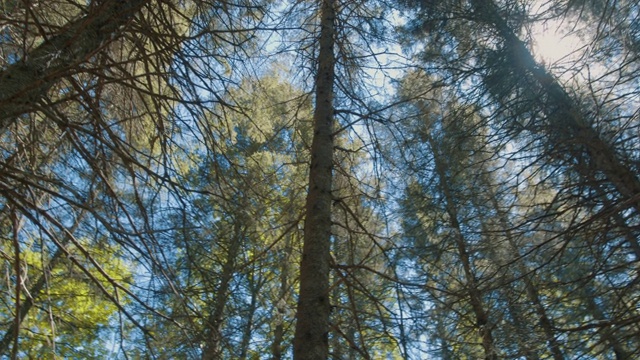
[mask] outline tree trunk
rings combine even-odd
[[[511,318],[511,321],[516,334],[511,335],[518,339],[516,340],[518,347],[518,356],[522,357],[526,360],[533,360],[538,359],[531,345],[526,342],[530,337],[530,328],[527,324],[526,319],[524,319],[521,313],[521,309],[517,306],[517,302],[512,293],[513,289],[509,287],[504,287],[501,292],[506,301],[506,305],[508,313]]]
[[[240,348],[240,360],[246,360],[248,357],[248,352],[250,343],[252,336],[253,325],[254,319],[258,304],[257,304],[259,292],[262,286],[261,287],[262,280],[260,279],[257,280],[253,279],[250,286],[251,292],[251,298],[249,308],[245,317],[245,323],[243,328],[241,345]],[[259,270],[255,269],[254,272]]]
[[[87,61],[107,43],[114,40],[116,32],[136,15],[142,8],[147,0],[104,0],[91,2],[87,15],[72,22],[65,26],[62,32],[46,40],[23,58],[10,65],[0,73],[0,133],[4,133],[9,126],[22,114],[33,110],[35,104],[44,97],[51,87],[63,78],[67,76],[80,64]]]
[[[471,0],[479,16],[476,21],[486,23],[495,28],[501,38],[505,41],[515,69],[527,77],[531,77],[541,88],[546,94],[545,109],[551,121],[546,128],[546,136],[557,145],[573,144],[572,150],[577,152],[584,149],[593,164],[586,165],[588,169],[576,168],[579,173],[587,172],[592,175],[598,172],[602,172],[608,181],[630,205],[640,212],[640,182],[635,173],[621,162],[613,149],[588,122],[580,108],[553,76],[542,67],[538,65],[531,53],[515,34],[506,21],[500,15],[495,4],[492,0]]]
[[[531,278],[529,269],[527,269],[525,265],[518,261],[518,268],[525,286],[528,299],[533,305],[541,327],[543,331],[554,360],[564,360],[564,356],[557,340],[552,319],[548,316],[545,308],[540,298],[537,287]],[[501,227],[505,234],[510,251],[520,257],[520,250],[510,229],[511,227],[507,219],[507,215],[502,209],[495,194],[492,181],[485,176],[482,176],[483,186],[485,190],[489,193],[491,203],[497,215]]]
[[[522,277],[525,284],[528,298],[534,306],[535,311],[538,317],[540,325],[544,332],[549,348],[552,353],[554,360],[564,360],[564,356],[560,348],[560,346],[557,340],[552,319],[547,314],[547,312],[542,302],[537,288],[529,277],[530,276],[526,275]]]
[[[284,321],[286,301],[284,300],[286,295],[287,281],[287,276],[281,276],[281,286],[279,294],[278,303],[276,307],[277,314],[276,315],[276,326],[274,330],[274,336],[273,341],[271,346],[272,354],[272,360],[281,360],[283,353],[282,344],[284,340]]]
[[[282,344],[284,340],[284,336],[285,330],[284,326],[287,303],[289,288],[289,265],[292,249],[292,236],[286,236],[280,264],[280,285],[277,302],[275,307],[277,312],[276,317],[276,326],[274,330],[274,337],[271,348],[272,350],[272,360],[281,360],[283,353]]]
[[[429,134],[424,134],[433,152],[435,165],[435,170],[438,176],[441,190],[443,194],[450,225],[453,230],[459,258],[462,264],[470,303],[474,314],[476,318],[476,326],[480,334],[486,360],[497,360],[498,356],[495,347],[492,331],[492,326],[488,318],[488,314],[483,303],[482,294],[478,286],[476,277],[471,265],[471,261],[466,242],[461,230],[461,225],[458,219],[458,212],[456,206],[457,201],[453,197],[448,184],[448,179],[446,175],[446,165],[441,158],[436,147],[437,146]]]
[[[221,330],[223,322],[224,310],[228,301],[229,291],[235,270],[235,265],[242,241],[243,233],[240,225],[241,220],[236,218],[234,221],[234,228],[233,237],[228,245],[229,247],[220,278],[220,283],[217,289],[213,306],[205,325],[206,343],[202,355],[202,360],[218,360],[222,359],[221,338]]]
[[[328,356],[328,340],[330,309],[329,288],[329,271],[331,228],[333,144],[333,95],[335,63],[334,52],[334,36],[335,0],[323,0],[321,8],[320,39],[320,46],[318,58],[318,67],[315,90],[314,131],[311,149],[311,162],[309,178],[309,187],[306,203],[306,215],[304,227],[304,240],[300,271],[300,290],[297,311],[297,321],[293,344],[294,348],[293,357],[297,360],[325,360]]]
[[[276,325],[274,332],[274,340],[272,344],[272,360],[282,360],[282,344],[284,337],[284,327],[282,321]]]
[[[271,360],[281,360],[283,357],[283,345],[285,334],[285,323],[289,319],[285,319],[290,298],[291,282],[291,261],[294,245],[298,238],[297,229],[297,223],[298,219],[292,218],[288,219],[296,224],[295,227],[288,230],[292,232],[285,237],[283,246],[279,260],[279,268],[280,272],[279,276],[280,286],[278,292],[278,297],[275,305],[276,317],[273,341],[271,346],[272,356]],[[295,196],[291,191],[289,202],[290,207],[294,208]]]

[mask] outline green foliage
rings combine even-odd
[[[100,264],[100,269],[96,268],[81,252],[70,247],[69,254],[64,254],[51,265],[43,268],[43,259],[48,263],[49,255],[35,248],[22,250],[21,255],[22,280],[25,286],[21,288],[21,301],[23,305],[28,297],[36,304],[29,312],[20,326],[19,344],[21,357],[36,358],[104,358],[109,353],[108,344],[105,338],[109,334],[106,330],[115,319],[118,308],[104,293],[101,287],[120,300],[121,306],[127,303],[126,295],[113,288],[112,281],[122,284],[129,284],[132,279],[131,265],[120,259],[112,257],[119,251],[117,247],[98,242],[94,244],[87,240],[82,240],[80,244],[87,249],[94,261]],[[5,283],[1,290],[4,305],[15,303],[15,284]],[[15,310],[9,306],[4,308],[2,322],[8,324],[14,322]],[[44,276],[45,287],[35,294],[27,291]],[[11,262],[6,261],[4,271],[9,274],[13,269]],[[99,279],[99,287],[93,280]],[[72,256],[76,261],[71,261]]]
[[[640,357],[639,328],[640,193],[638,135],[640,27],[638,5],[631,0],[546,2],[469,0],[379,2],[336,1],[334,70],[337,75],[331,107],[335,128],[331,202],[330,352],[335,359],[503,358],[524,359],[631,359]],[[27,315],[20,324],[16,358],[201,358],[204,351],[222,359],[291,358],[305,215],[304,202],[308,192],[313,109],[327,110],[308,91],[318,79],[318,2],[228,1],[0,0],[0,260],[4,280],[0,283],[0,321],[5,338],[1,356],[11,356],[11,334],[18,306]],[[564,35],[578,35],[585,45],[558,62],[544,64],[535,58],[536,28],[557,26]],[[404,54],[393,54],[404,44]]]

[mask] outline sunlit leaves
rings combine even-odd
[[[22,313],[27,311],[24,304],[28,299],[36,304],[27,314],[20,326],[22,330],[18,342],[21,356],[50,358],[54,356],[67,357],[99,358],[108,354],[107,342],[104,337],[112,336],[107,329],[114,321],[119,307],[104,293],[105,289],[111,296],[119,299],[121,306],[129,302],[126,294],[112,285],[114,281],[126,287],[132,282],[132,265],[118,259],[113,259],[112,254],[119,251],[117,246],[83,240],[81,245],[86,247],[91,255],[92,260],[85,257],[82,252],[71,247],[67,252],[58,252],[50,254],[43,250],[38,252],[36,247],[24,249],[20,255],[21,273],[19,278],[14,272],[11,262],[4,261],[3,270],[11,281],[2,282],[1,292],[3,301],[3,322],[10,325],[15,321],[16,313],[10,305],[15,302],[15,282],[18,278],[22,282],[21,291]],[[94,265],[94,261],[100,264],[99,268]],[[83,266],[84,270],[79,268],[78,263]]]

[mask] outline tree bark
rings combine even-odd
[[[253,279],[250,286],[251,291],[249,308],[248,308],[243,328],[241,345],[240,346],[240,360],[248,360],[248,352],[254,326],[253,322],[258,305],[258,297],[261,287],[258,283],[263,281],[259,279],[257,282]],[[249,276],[256,276],[254,274]]]
[[[284,340],[284,335],[285,331],[284,324],[285,309],[286,303],[286,296],[288,289],[288,267],[286,264],[289,260],[287,255],[284,260],[282,265],[280,277],[280,288],[276,308],[277,313],[276,316],[276,323],[273,340],[271,347],[272,355],[272,360],[282,360],[283,352],[282,344]]]
[[[115,34],[139,12],[147,1],[143,0],[103,0],[91,2],[87,15],[68,24],[59,34],[47,39],[23,58],[10,65],[0,73],[0,133],[4,133],[9,126],[21,115],[33,110],[35,104],[45,96],[52,86],[68,75],[80,64],[87,61],[98,51],[116,38]]]
[[[317,75],[315,88],[314,131],[311,149],[311,162],[309,178],[309,188],[305,206],[306,212],[303,250],[300,268],[300,290],[297,311],[297,321],[293,344],[294,348],[293,356],[295,360],[324,360],[328,358],[328,341],[330,309],[329,288],[331,227],[333,144],[333,92],[335,72],[334,37],[335,0],[323,0],[321,5],[320,44]]]
[[[542,302],[537,288],[527,274],[523,278],[525,284],[528,298],[532,302],[541,327],[542,327],[550,350],[555,360],[564,360],[564,356],[560,348],[556,335],[552,319],[547,315],[547,311]]]

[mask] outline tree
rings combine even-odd
[[[34,2],[7,0],[0,5],[0,258],[6,280],[0,286],[2,321],[0,352],[8,357],[145,357],[270,359],[486,358],[623,358],[640,356],[638,302],[640,191],[638,138],[638,5],[629,0],[544,2],[475,0],[417,1],[180,1],[58,0]],[[542,62],[536,55],[534,28],[558,24],[569,33],[579,33],[585,45],[562,60]],[[398,40],[405,44],[404,55],[394,54]]]
[[[421,227],[420,222],[429,220],[409,214],[414,212],[425,213],[425,217],[432,217],[434,227],[432,233],[442,236],[441,243],[436,245],[442,249],[436,258],[445,257],[449,261],[460,264],[460,268],[445,276],[446,280],[440,280],[449,292],[456,293],[470,308],[472,315],[464,314],[467,310],[459,309],[462,323],[470,322],[480,336],[484,359],[497,359],[499,352],[496,346],[493,333],[496,320],[491,319],[491,313],[485,301],[486,294],[481,285],[487,279],[481,279],[482,273],[489,272],[482,263],[482,257],[475,248],[482,247],[476,235],[466,229],[474,226],[469,213],[459,205],[469,201],[466,196],[464,167],[473,167],[474,163],[467,160],[473,157],[474,123],[477,119],[473,113],[458,106],[455,100],[450,100],[441,91],[420,91],[420,82],[426,80],[419,72],[407,76],[401,93],[411,99],[412,104],[416,107],[415,121],[409,125],[409,146],[422,147],[431,154],[430,159],[416,158],[418,168],[427,166],[431,168],[431,177],[424,179],[416,179],[414,184],[409,184],[407,196],[407,214],[416,220],[407,223],[419,222],[410,226]],[[433,195],[424,194],[428,188],[430,183],[436,189]],[[433,217],[428,213],[434,210],[441,213]],[[435,268],[442,265],[437,258]],[[417,236],[428,236],[426,233]]]
[[[109,281],[114,280],[120,283],[131,283],[131,269],[122,260],[107,261],[111,252],[117,252],[117,249],[99,248],[86,239],[79,239],[91,257],[75,250],[59,249],[47,259],[47,249],[38,249],[40,241],[33,241],[33,247],[22,251],[20,261],[20,274],[15,276],[24,283],[22,291],[15,293],[5,285],[2,289],[3,304],[16,303],[16,308],[5,307],[3,322],[9,324],[9,329],[4,334],[0,344],[0,354],[25,357],[48,357],[52,354],[65,357],[101,358],[108,355],[106,344],[101,338],[112,316],[118,309],[112,298],[103,294],[104,288],[111,288]],[[29,329],[18,339],[18,329]],[[98,261],[102,268],[97,269],[91,260]],[[6,263],[10,268],[5,270],[10,274],[12,264]],[[49,262],[43,264],[43,258]],[[88,271],[84,273],[79,267]]]
[[[183,136],[193,129],[180,122],[179,112],[200,112],[206,103],[190,81],[194,78],[193,59],[203,60],[203,44],[218,43],[217,52],[208,52],[206,56],[222,58],[245,41],[250,32],[226,33],[233,27],[223,23],[232,16],[235,25],[244,26],[250,21],[259,21],[260,9],[246,2],[231,4],[212,12],[208,4],[200,2],[127,2],[106,0],[86,2],[60,1],[31,4],[8,2],[2,20],[2,76],[4,89],[0,91],[2,123],[1,145],[2,221],[15,215],[20,225],[6,228],[17,233],[10,237],[15,244],[6,259],[15,264],[16,308],[31,312],[40,304],[20,301],[24,276],[19,269],[21,254],[31,247],[31,239],[39,239],[43,257],[53,253],[52,261],[67,254],[82,253],[87,262],[71,261],[120,311],[110,325],[117,324],[124,317],[149,339],[151,333],[139,320],[149,315],[163,316],[148,299],[146,274],[157,275],[167,283],[172,281],[158,237],[168,230],[154,222],[167,207],[166,199],[176,200],[188,191],[182,185],[191,154],[185,151]],[[106,272],[95,275],[92,266],[100,270],[106,256],[97,259],[79,240],[87,238],[93,246],[114,250],[111,257],[136,266],[138,287],[129,288],[125,281]],[[122,324],[113,330],[123,338],[129,326]],[[79,213],[83,214],[74,233],[68,229]],[[221,68],[196,73],[203,79]],[[35,282],[33,289],[48,285],[47,279]],[[15,333],[16,338],[21,334],[16,328],[3,334]]]
[[[322,0],[320,8],[320,31],[315,88],[315,105],[313,119],[313,135],[310,154],[311,160],[309,178],[309,188],[305,208],[303,249],[300,267],[300,286],[296,320],[296,328],[294,340],[294,359],[320,360],[328,358],[330,303],[329,280],[331,235],[332,181],[333,157],[334,88],[335,66],[334,48],[335,34],[334,26],[336,1],[330,0]]]
[[[494,225],[486,217],[479,224],[488,239],[501,231],[523,249],[517,257],[506,262],[492,256],[504,269],[514,269],[513,264],[525,264],[524,268],[514,268],[524,283],[514,289],[533,301],[539,320],[537,328],[545,338],[554,357],[573,356],[568,349],[579,349],[576,353],[608,353],[624,357],[637,350],[637,345],[616,345],[604,339],[610,327],[604,323],[599,326],[592,324],[603,337],[596,350],[588,350],[587,329],[576,325],[570,337],[559,343],[558,339],[570,332],[562,323],[585,322],[577,308],[592,308],[586,298],[576,297],[572,305],[559,309],[552,305],[556,300],[568,305],[568,294],[557,285],[555,276],[563,275],[563,283],[598,288],[595,293],[612,294],[626,298],[632,278],[635,241],[625,237],[625,224],[614,219],[625,213],[625,222],[637,218],[637,177],[635,169],[635,153],[627,139],[633,135],[626,130],[635,129],[634,114],[623,103],[634,98],[633,91],[622,83],[634,81],[634,65],[622,60],[631,52],[615,44],[618,40],[604,39],[599,29],[594,36],[593,47],[618,50],[597,52],[609,66],[615,66],[620,77],[608,72],[598,78],[579,69],[595,69],[596,65],[584,62],[573,62],[571,81],[556,75],[535,60],[525,41],[527,28],[539,20],[566,16],[562,4],[541,15],[532,16],[524,5],[477,1],[438,3],[412,2],[420,14],[410,28],[424,36],[425,46],[419,56],[423,66],[438,77],[431,85],[449,87],[487,119],[482,123],[487,129],[486,142],[493,145],[486,152],[495,159],[494,165],[482,172],[490,175],[497,187],[507,201],[509,211],[495,214],[505,221]],[[615,320],[608,318],[607,323],[634,322],[622,311],[612,310],[618,306],[608,302],[607,306]],[[594,264],[591,272],[573,272],[562,269],[577,261]],[[489,203],[490,199],[475,201],[482,215],[503,207],[495,202],[492,210],[481,204]],[[629,338],[624,329],[618,328],[618,338]],[[608,286],[596,280],[599,276],[609,279]],[[627,15],[621,10],[621,28]],[[506,290],[507,299],[517,296]],[[597,310],[586,317],[597,318]],[[624,1],[615,5],[625,9]]]
[[[34,22],[44,40],[40,45],[30,50],[28,54],[22,54],[22,58],[10,62],[0,73],[2,88],[0,102],[0,131],[3,133],[23,114],[34,110],[34,105],[44,98],[52,87],[65,77],[72,75],[102,47],[107,46],[121,34],[121,28],[129,23],[145,6],[145,1],[140,0],[125,2],[114,0],[90,2],[86,8],[76,12],[80,16],[68,22],[59,33],[41,33],[48,24],[39,23],[42,19],[35,17]],[[7,11],[16,15],[21,10],[31,11],[15,5]]]
[[[542,125],[533,123],[520,129],[543,134],[551,149],[547,156],[560,158],[568,156],[573,160],[566,160],[578,173],[587,174],[602,173],[610,185],[638,211],[640,206],[635,203],[635,196],[640,190],[640,183],[633,171],[619,156],[614,148],[593,126],[593,122],[582,108],[579,100],[574,98],[544,67],[538,64],[531,53],[517,35],[518,29],[513,29],[509,19],[505,19],[502,14],[511,10],[502,10],[493,1],[476,0],[468,2],[469,8],[455,7],[451,12],[443,7],[417,3],[417,7],[422,9],[427,19],[424,26],[434,26],[429,22],[437,19],[450,18],[457,25],[447,25],[443,30],[453,29],[448,35],[464,46],[469,46],[471,50],[461,53],[457,61],[463,62],[469,60],[469,54],[479,57],[487,66],[483,69],[480,65],[475,68],[477,73],[484,77],[486,88],[509,110],[513,110],[516,115],[540,113],[547,121]],[[456,31],[463,23],[478,28],[478,32],[487,32],[498,42],[495,48],[481,43],[479,39],[471,38]],[[530,98],[530,102],[514,100],[514,94],[521,93],[525,88],[531,93],[524,98]],[[517,7],[511,16],[524,16]],[[523,110],[522,103],[530,107]],[[586,156],[589,160],[579,160]],[[470,43],[476,40],[478,45]]]

